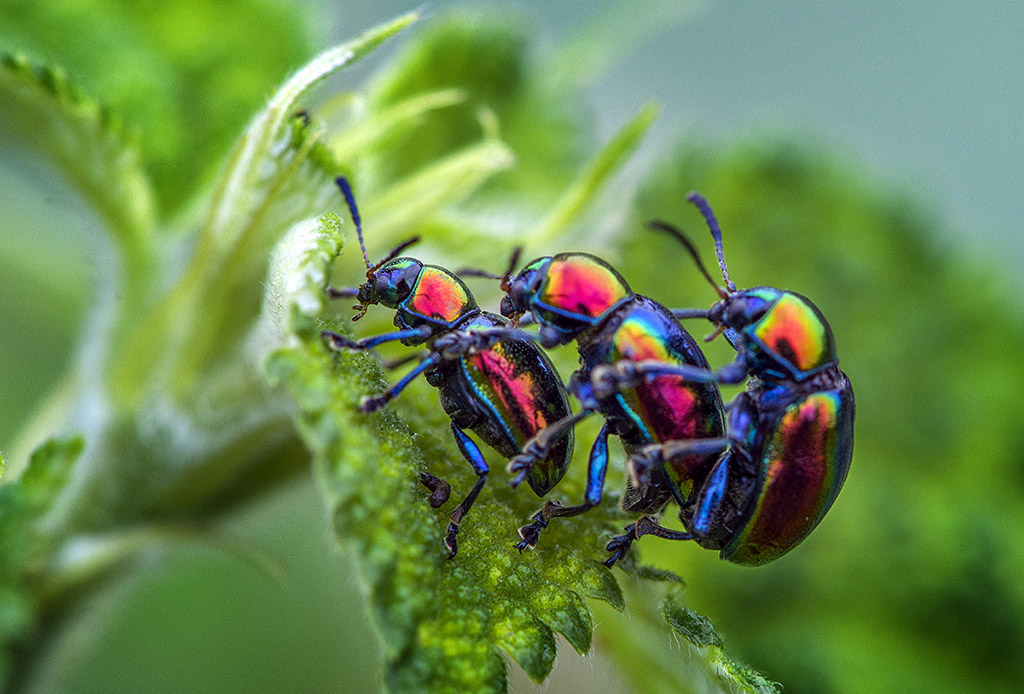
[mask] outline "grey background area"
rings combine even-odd
[[[1024,288],[1024,240],[1018,232],[1024,209],[1021,181],[1024,155],[1024,4],[1008,0],[973,3],[865,0],[856,3],[801,0],[773,3],[729,1],[684,3],[657,1],[628,3],[631,11],[662,27],[602,72],[589,89],[603,135],[609,135],[649,100],[657,99],[665,108],[646,146],[649,153],[684,133],[704,133],[717,138],[759,130],[812,135],[886,184],[890,183],[934,211],[934,218],[948,220],[940,241],[966,250],[1008,277],[1013,285]],[[623,4],[620,0],[563,3],[521,0],[518,6],[538,23],[538,40],[550,47],[568,40]],[[336,39],[416,6],[404,0],[385,0],[324,7],[333,22],[329,38]],[[458,4],[441,2],[421,6],[430,15]]]

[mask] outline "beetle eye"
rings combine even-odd
[[[729,327],[738,328],[751,324],[759,320],[767,311],[769,304],[763,299],[757,296],[746,295],[732,300],[727,306],[724,323]]]
[[[510,318],[516,313],[513,300],[511,296],[506,295],[500,302],[500,311],[501,315],[507,318]]]
[[[747,302],[742,299],[731,302],[726,309],[725,323],[729,325],[736,325],[747,322],[744,319],[747,307]]]
[[[726,307],[725,302],[721,301],[712,305],[708,312],[708,320],[715,325],[721,325],[724,321]]]
[[[506,295],[502,300],[502,315],[509,317],[517,313],[523,313],[526,309],[526,299],[528,291],[528,283],[520,276],[513,280]]]

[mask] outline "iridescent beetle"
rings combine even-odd
[[[725,428],[725,412],[717,385],[707,382],[690,382],[674,375],[654,375],[620,386],[614,365],[623,362],[648,362],[681,365],[700,371],[709,368],[699,346],[668,309],[648,298],[635,294],[621,275],[600,258],[584,253],[565,253],[533,260],[513,278],[506,277],[501,313],[517,322],[528,311],[539,325],[539,340],[545,348],[576,340],[582,367],[571,376],[570,391],[580,400],[582,411],[541,431],[508,466],[519,482],[579,420],[598,412],[606,419],[591,450],[583,504],[567,507],[550,500],[520,532],[519,549],[536,546],[541,530],[554,518],[581,514],[601,501],[608,458],[608,436],[618,435],[629,457],[628,466],[644,470],[644,478],[638,485],[628,480],[622,503],[624,510],[645,514],[659,513],[672,498],[684,509],[694,503],[694,480],[705,478],[720,452]],[[682,441],[691,444],[683,453],[673,453],[673,447]]]
[[[438,388],[441,405],[451,420],[451,430],[460,451],[478,476],[476,484],[451,515],[445,541],[449,558],[456,556],[459,525],[483,488],[489,468],[479,447],[465,432],[470,430],[507,459],[515,455],[528,440],[548,425],[571,415],[568,394],[553,364],[529,335],[509,327],[504,317],[482,311],[464,283],[450,271],[407,257],[394,257],[417,239],[402,243],[381,262],[371,265],[364,243],[359,213],[349,183],[343,178],[337,179],[357,231],[367,271],[367,281],[357,288],[328,289],[331,297],[355,297],[359,303],[354,321],[362,317],[370,305],[379,304],[396,311],[394,322],[398,331],[354,341],[336,332],[325,331],[321,334],[336,349],[365,350],[393,340],[409,346],[425,345],[430,352],[405,376],[378,396],[364,398],[360,409],[366,413],[377,410],[401,392],[415,378],[423,373],[430,384]],[[574,439],[569,435],[550,448],[526,478],[536,495],[543,496],[561,480],[571,460]],[[446,483],[425,472],[420,480],[434,491],[431,504],[437,507],[447,501]]]
[[[797,293],[764,286],[739,291],[729,277],[723,254],[721,230],[706,200],[696,192],[687,197],[701,212],[710,228],[726,289],[716,286],[690,242],[680,231],[662,222],[651,222],[652,227],[672,234],[686,246],[702,272],[721,297],[706,316],[739,352],[736,361],[714,372],[655,362],[618,364],[617,377],[628,383],[666,374],[680,375],[694,382],[738,383],[749,377],[747,389],[730,404],[728,436],[722,443],[723,453],[697,490],[695,503],[683,510],[682,518],[689,532],[679,533],[661,528],[652,518],[643,518],[609,543],[612,563],[625,554],[632,542],[646,533],[679,540],[692,539],[705,548],[720,550],[721,558],[737,564],[758,565],[775,560],[796,546],[816,527],[833,504],[848,473],[853,450],[854,396],[849,380],[839,368],[833,332],[814,303]],[[646,472],[636,465],[633,472],[642,480]],[[675,447],[676,454],[687,451],[687,443]]]

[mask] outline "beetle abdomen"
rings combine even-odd
[[[677,376],[657,376],[631,388],[623,389],[616,397],[623,410],[636,426],[635,435],[624,437],[630,448],[643,443],[655,443],[720,437],[724,435],[725,419],[720,393],[716,385],[691,382]],[[706,369],[708,364],[696,342],[669,312],[648,299],[638,297],[637,307],[619,324],[612,337],[608,361],[628,360],[635,361],[654,360],[671,363],[685,364]],[[706,455],[688,455],[665,461],[665,471],[674,495],[680,503],[689,502],[697,482],[703,479],[718,454]]]
[[[488,349],[460,358],[461,374],[474,395],[474,399],[487,413],[473,430],[504,457],[511,457],[516,454],[527,441],[545,427],[571,414],[569,402],[554,365],[534,343],[523,340],[506,339],[496,342]],[[542,496],[557,484],[564,475],[571,458],[574,436],[571,430],[552,446],[547,456],[533,467],[527,479],[535,493]]]
[[[737,564],[760,565],[778,558],[800,543],[820,522],[838,495],[848,472],[852,455],[854,404],[852,390],[844,377],[844,385],[840,388],[812,393],[790,404],[781,414],[776,425],[765,437],[762,450],[760,479],[761,488],[745,525],[722,550],[722,558]]]

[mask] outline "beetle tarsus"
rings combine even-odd
[[[511,459],[507,468],[508,472],[515,476],[508,482],[511,487],[515,488],[526,480],[534,466],[538,461],[538,457],[531,451],[526,451],[518,454]]]
[[[521,552],[527,548],[534,549],[539,539],[541,530],[547,527],[548,521],[543,519],[542,512],[538,512],[534,517],[534,522],[521,527],[518,531],[522,540],[514,546]]]
[[[325,340],[335,349],[348,349],[357,350],[361,348],[356,342],[334,331],[325,330],[321,332],[321,338]]]
[[[457,535],[460,526],[457,523],[451,522],[448,527],[446,537],[445,535],[444,544],[447,550],[447,559],[453,559],[456,555],[458,550]]]
[[[624,528],[626,533],[612,537],[606,544],[605,549],[612,555],[601,563],[610,568],[618,561],[624,557],[629,551],[633,542],[638,538],[636,531],[637,523],[632,523]]]

